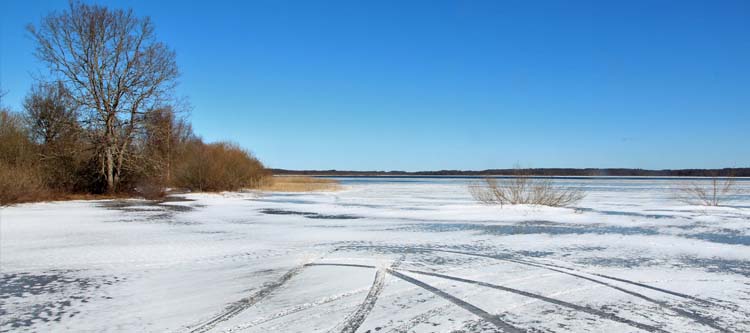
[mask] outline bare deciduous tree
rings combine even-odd
[[[551,206],[555,207],[568,206],[577,203],[585,197],[585,193],[581,190],[577,188],[559,186],[553,184],[551,179],[547,178],[535,178],[519,169],[516,169],[516,173],[513,177],[500,179],[490,177],[484,178],[484,184],[473,184],[469,186],[469,192],[475,200],[487,204],[508,205],[525,204]]]
[[[171,92],[178,74],[174,52],[155,38],[153,22],[147,17],[137,18],[131,10],[111,10],[102,6],[71,2],[68,10],[46,16],[38,26],[29,25],[28,29],[37,43],[35,55],[47,64],[50,69],[66,86],[75,102],[85,110],[84,122],[92,136],[91,140],[96,146],[100,162],[100,171],[106,181],[108,192],[116,191],[123,171],[123,164],[129,155],[128,148],[138,128],[142,124],[144,112],[161,103]]]

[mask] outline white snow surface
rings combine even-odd
[[[234,193],[177,195],[162,203],[134,200],[49,202],[5,207],[0,212],[0,331],[261,332],[516,332],[531,331],[554,332],[750,332],[750,195],[738,195],[721,207],[690,206],[675,200],[672,194],[678,180],[650,179],[595,179],[555,180],[560,184],[585,188],[588,197],[574,207],[488,206],[473,201],[466,187],[473,179],[433,178],[345,178],[343,191],[314,193]],[[739,186],[750,190],[750,181],[739,181]]]

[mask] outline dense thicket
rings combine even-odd
[[[236,189],[244,187],[258,187],[266,175],[270,175],[265,170],[262,164],[248,152],[237,145],[225,142],[208,144],[197,141],[187,145],[181,157],[180,163],[175,171],[175,184],[180,187],[200,191],[216,191],[226,189]]]
[[[174,52],[155,38],[154,27],[150,19],[137,17],[129,10],[114,10],[101,6],[71,2],[68,10],[51,14],[43,18],[40,24],[28,28],[37,44],[36,55],[49,68],[50,77],[40,79],[29,90],[21,112],[13,113],[0,102],[0,204],[39,200],[75,193],[137,193],[149,197],[161,197],[169,187],[208,191],[233,190],[257,186],[266,173],[262,164],[248,152],[231,143],[205,143],[195,135],[183,112],[178,112],[172,90],[178,73]]]
[[[0,204],[33,200],[37,198],[46,198],[47,193],[41,172],[35,157],[37,148],[29,138],[28,132],[24,126],[22,120],[18,115],[14,114],[3,108],[0,112]]]
[[[63,197],[75,193],[104,193],[108,191],[106,179],[102,172],[97,151],[99,143],[76,114],[59,96],[66,94],[61,85],[36,85],[27,96],[23,113],[14,113],[5,108],[0,109],[0,204],[6,204]],[[117,193],[137,194],[150,198],[156,198],[164,195],[167,188],[175,188],[198,191],[235,190],[259,186],[268,173],[261,162],[248,152],[235,144],[225,142],[205,143],[193,133],[190,124],[170,107],[160,107],[144,113],[143,125],[132,139],[128,148],[129,152],[120,172],[120,185]]]

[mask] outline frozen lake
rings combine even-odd
[[[397,178],[341,178],[344,190],[338,192],[261,194],[253,193],[187,194],[158,204],[137,200],[115,201],[78,201],[20,205],[0,210],[0,331],[299,332],[499,332],[604,332],[750,332],[750,196],[737,196],[724,207],[689,206],[673,199],[674,179],[564,179],[556,181],[586,189],[588,196],[574,208],[518,206],[492,207],[474,203],[466,187],[474,178]],[[737,184],[750,191],[750,181],[741,180]]]

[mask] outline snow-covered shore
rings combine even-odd
[[[81,201],[27,204],[0,210],[0,330],[42,331],[300,331],[506,331],[539,329],[545,331],[664,331],[673,332],[750,331],[750,196],[739,197],[726,207],[710,208],[681,204],[669,194],[674,180],[561,180],[587,189],[588,197],[575,208],[517,206],[501,208],[476,204],[467,193],[466,179],[410,180],[371,180],[347,179],[339,192],[266,194],[252,193],[188,194],[160,204],[137,200],[113,201]]]

